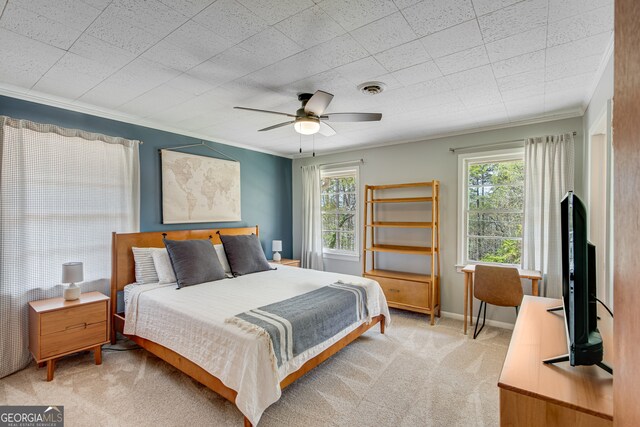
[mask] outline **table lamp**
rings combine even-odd
[[[272,242],[273,260],[278,262],[281,261],[281,256],[280,251],[282,251],[282,241],[280,240],[273,240]]]
[[[83,281],[83,262],[68,262],[63,264],[62,273],[62,283],[69,283],[69,286],[64,289],[63,293],[64,299],[70,301],[79,299],[81,289],[75,283]]]

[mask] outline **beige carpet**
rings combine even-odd
[[[280,400],[265,412],[259,426],[494,426],[499,424],[499,406],[497,381],[511,335],[510,331],[486,327],[476,341],[462,334],[462,322],[443,318],[432,328],[424,316],[392,310],[393,325],[381,336],[377,326],[326,362],[286,389]],[[0,404],[23,404],[64,405],[66,426],[242,426],[242,416],[234,406],[162,361],[143,350],[105,351],[102,366],[93,366],[91,353],[59,360],[54,381],[46,383],[46,369],[36,369],[35,365],[0,380]],[[128,340],[116,347],[127,346]]]

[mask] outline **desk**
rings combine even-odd
[[[525,295],[515,326],[498,384],[500,392],[500,425],[506,427],[555,426],[611,427],[613,423],[613,376],[596,366],[570,366],[567,361],[551,365],[543,364],[542,360],[565,353],[567,349],[563,312],[548,313],[546,309],[560,304],[561,300],[529,296]],[[605,363],[613,361],[613,320],[605,310],[599,310],[598,328],[603,339]]]
[[[473,287],[473,277],[475,270],[475,264],[470,264],[465,266],[462,270],[465,276],[464,287],[464,334],[467,334],[467,317],[469,312],[469,325],[473,325],[473,300],[474,296]],[[538,286],[538,282],[542,277],[540,271],[519,269],[518,270],[521,279],[530,279],[532,283],[532,293],[535,297],[539,295]],[[470,310],[468,311],[469,306]]]

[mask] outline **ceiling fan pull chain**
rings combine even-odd
[[[302,134],[299,134],[299,153],[302,154],[302,150],[301,146],[302,140]]]
[[[313,134],[312,137],[312,149],[313,151],[312,156],[315,157],[315,134]]]

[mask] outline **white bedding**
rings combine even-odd
[[[377,282],[361,277],[277,265],[277,270],[269,271],[187,287],[177,290],[175,284],[156,284],[136,285],[127,289],[124,333],[148,339],[169,348],[194,362],[219,379],[228,387],[238,392],[235,404],[255,426],[266,408],[279,399],[281,392],[279,384],[286,376],[300,368],[305,362],[321,352],[356,328],[360,324],[354,324],[331,339],[299,355],[281,366],[275,374],[268,349],[252,335],[233,325],[224,323],[226,319],[242,312],[296,296],[341,280],[347,282],[363,284],[366,288],[368,310],[371,317],[383,314],[389,326],[390,320],[388,308],[384,294]]]

